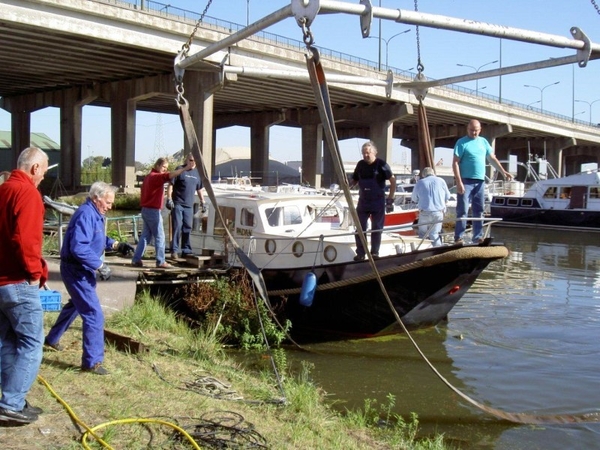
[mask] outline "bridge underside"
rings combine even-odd
[[[13,166],[20,151],[30,144],[31,112],[50,106],[60,108],[61,126],[59,176],[67,189],[78,189],[81,169],[81,123],[83,106],[91,105],[111,108],[112,184],[126,188],[135,186],[135,130],[136,110],[177,115],[173,72],[173,43],[181,46],[193,25],[174,33],[161,48],[153,34],[164,37],[166,25],[149,22],[143,31],[157,42],[156,46],[133,43],[125,36],[113,39],[93,37],[90,33],[106,25],[91,15],[81,32],[39,25],[44,20],[15,20],[8,5],[0,13],[3,30],[0,34],[0,107],[11,113],[12,127],[11,158]],[[307,80],[226,74],[215,61],[205,61],[186,71],[184,78],[185,92],[209,172],[213,171],[215,158],[214,134],[216,129],[237,125],[250,127],[252,172],[267,173],[270,127],[278,124],[302,129],[302,176],[312,185],[326,185],[339,181],[334,179],[312,88]],[[530,154],[545,155],[560,174],[576,171],[579,163],[596,161],[600,143],[600,132],[594,127],[585,127],[527,110],[522,111],[493,101],[437,88],[430,90],[425,100],[432,147],[453,147],[456,140],[464,135],[467,122],[475,116],[482,122],[484,134],[493,144],[500,160],[514,153],[524,162]],[[384,160],[391,153],[392,139],[400,139],[411,151],[413,168],[421,168],[418,153],[419,130],[416,110],[417,100],[409,90],[397,90],[388,98],[383,88],[349,86],[342,83],[330,83],[329,90],[339,139],[361,138],[374,140]],[[305,56],[301,50],[283,49],[262,41],[258,44],[246,43],[228,49],[228,61],[246,61],[260,50],[259,61],[275,53],[283,55],[278,62],[300,70]],[[206,45],[228,36],[229,32],[212,27],[198,29],[197,38]],[[353,68],[349,63],[331,62],[332,71],[344,72],[352,69],[371,77],[382,77],[379,71]],[[124,13],[107,3],[97,15],[105,14],[104,21],[119,21],[113,17]],[[126,11],[136,21],[151,20],[135,11]],[[47,11],[32,11],[43,19]],[[61,11],[67,21],[71,18],[66,9]],[[57,8],[66,8],[64,2],[57,2]],[[24,2],[23,8],[34,7]]]

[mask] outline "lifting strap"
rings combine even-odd
[[[421,173],[425,167],[431,167],[435,172],[435,167],[433,161],[433,151],[429,129],[426,108],[421,97],[419,98],[418,115],[418,136],[419,158]]]
[[[351,214],[357,226],[357,231],[362,238],[364,247],[368,254],[369,249],[359,223],[354,203],[350,195],[347,179],[344,171],[335,129],[335,125],[324,71],[320,62],[318,50],[312,44],[312,37],[309,32],[305,33],[307,67],[323,127],[323,133],[331,153],[335,170],[346,197]],[[582,422],[600,422],[600,412],[577,415],[539,415],[524,413],[505,412],[485,405],[471,398],[452,385],[433,365],[421,350],[401,320],[391,301],[372,257],[369,254],[369,260],[384,295],[397,322],[423,360],[442,382],[456,394],[468,403],[485,412],[500,419],[523,424],[556,424]],[[419,109],[419,125],[423,115],[424,125],[427,125],[424,107]],[[428,128],[425,127],[427,136],[429,136]],[[430,146],[431,140],[426,139]],[[433,169],[433,164],[429,164]]]

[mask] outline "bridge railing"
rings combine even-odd
[[[146,11],[173,19],[177,19],[196,23],[200,17],[199,13],[183,9],[152,0],[96,0],[98,1]],[[600,124],[593,124],[589,122],[527,105],[504,98],[499,97],[453,84],[448,84],[441,88],[459,92],[463,94],[481,98],[506,105],[560,120],[570,122],[582,126],[597,128]],[[323,56],[343,62],[375,70],[379,69],[379,63],[359,57],[319,46],[319,53]],[[265,31],[261,31],[255,35],[255,39],[265,39],[272,43],[303,51],[306,47],[304,42]],[[202,22],[204,26],[213,26],[227,30],[231,33],[237,32],[247,26],[205,15]],[[413,79],[417,73],[388,66],[382,66],[383,71],[391,70],[395,75],[409,79]]]

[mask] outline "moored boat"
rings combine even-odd
[[[600,175],[597,170],[593,170],[558,178],[538,180],[521,195],[501,195],[493,197],[491,205],[491,216],[503,219],[497,224],[509,226],[542,227],[546,228],[600,231]]]
[[[315,340],[338,338],[375,336],[400,331],[392,307],[409,329],[435,325],[445,320],[449,312],[466,292],[490,262],[508,256],[508,250],[503,245],[493,244],[491,238],[478,245],[433,247],[429,241],[413,236],[404,236],[392,228],[383,231],[379,257],[373,260],[355,261],[355,231],[347,205],[334,197],[276,193],[221,188],[214,185],[217,207],[223,219],[210,207],[203,234],[194,235],[194,248],[211,249],[220,254],[230,267],[241,269],[242,265],[225,231],[227,227],[241,249],[259,269],[266,285],[269,305],[281,321],[290,320],[292,324],[292,335]],[[305,295],[307,277],[312,277],[315,283],[312,295],[307,299]],[[379,285],[380,276],[391,302],[390,306]]]

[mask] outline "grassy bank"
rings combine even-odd
[[[106,349],[105,366],[112,372],[108,377],[80,373],[81,345],[81,323],[79,318],[60,342],[67,348],[60,352],[45,352],[40,374],[44,382],[35,384],[28,398],[31,404],[42,407],[45,412],[35,424],[17,428],[0,428],[0,440],[7,449],[81,449],[82,437],[88,428],[105,442],[104,448],[125,449],[159,448],[164,449],[207,448],[332,449],[443,449],[442,439],[420,441],[416,439],[417,423],[412,417],[406,422],[367,402],[365,409],[341,415],[330,408],[324,400],[325,393],[313,383],[307,366],[301,373],[287,373],[282,362],[277,364],[282,370],[274,371],[266,351],[262,356],[263,362],[250,369],[244,369],[225,353],[220,343],[213,339],[210,330],[192,330],[149,296],[141,296],[133,307],[113,314],[107,318],[106,328],[139,341],[147,348],[146,352],[136,354],[119,351],[109,345]],[[91,434],[83,448],[103,448]],[[56,318],[56,313],[46,313],[46,330]],[[187,432],[189,438],[173,427]]]

